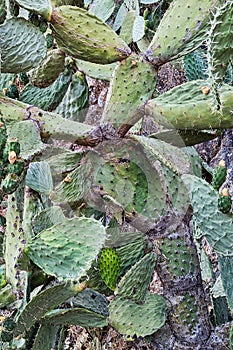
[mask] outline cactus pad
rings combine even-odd
[[[220,211],[224,213],[228,213],[231,209],[232,204],[232,200],[230,195],[227,189],[228,188],[224,188],[219,196],[218,201],[218,207]]]
[[[119,296],[133,300],[136,302],[144,302],[150,284],[153,271],[155,265],[155,261],[156,257],[155,253],[150,253],[145,255],[142,259],[132,266],[122,278],[119,283],[115,292]]]
[[[182,175],[182,179],[187,187],[189,191],[192,205],[194,212],[194,216],[197,227],[201,230],[202,234],[207,240],[210,245],[218,254],[226,256],[232,256],[233,254],[232,250],[233,244],[232,229],[233,231],[233,223],[231,218],[219,211],[218,206],[218,195],[214,189],[205,181],[193,175],[187,175]]]
[[[55,276],[60,279],[73,280],[79,280],[84,273],[91,267],[92,262],[96,257],[102,247],[105,240],[105,229],[99,222],[93,219],[81,218],[74,218],[55,225],[41,232],[28,243],[26,251],[30,258],[49,275]],[[98,241],[96,238],[98,235]]]
[[[42,16],[47,20],[49,20],[51,16],[52,11],[52,7],[49,0],[15,0],[16,3],[22,7],[26,9]]]
[[[62,6],[53,10],[51,21],[51,27],[55,38],[60,49],[71,56],[89,61],[95,63],[108,64],[123,59],[130,55],[131,51],[127,45],[118,36],[111,28],[99,19],[85,10],[77,7],[67,6]]]
[[[0,40],[1,58],[1,72],[10,73],[18,73],[22,71],[26,71],[37,66],[41,61],[45,57],[47,48],[45,39],[40,31],[28,21],[22,18],[11,18],[4,23],[0,28],[0,34],[1,38],[5,38]],[[17,48],[16,50],[15,42],[17,42]]]
[[[131,55],[128,59],[121,61],[115,69],[108,93],[102,121],[105,122],[110,122],[117,128],[118,128],[125,124],[131,126],[134,124],[134,115],[137,111],[137,107],[151,97],[156,88],[157,74],[153,67],[141,57],[136,55]],[[140,119],[140,115],[136,120]]]
[[[120,259],[115,249],[111,248],[103,248],[98,259],[98,267],[100,274],[101,277],[105,283],[111,290],[115,290],[120,271]]]
[[[105,295],[99,293],[89,288],[86,288],[86,289],[74,296],[70,301],[74,307],[81,307],[92,311],[98,314],[100,314],[104,316],[108,316],[109,312],[108,311],[108,305],[109,303]]]
[[[35,191],[45,194],[50,194],[53,188],[53,183],[49,164],[46,162],[32,162],[34,163],[30,163],[27,173],[26,178],[26,185]]]
[[[219,93],[221,101],[221,113],[212,110],[212,105],[213,94],[212,90],[207,94],[204,93],[202,88],[206,86],[206,80],[194,80],[175,87],[152,100],[148,101],[145,107],[145,112],[153,118],[155,122],[167,127],[167,128],[184,129],[215,129],[228,127],[231,119],[232,99],[232,94],[233,88],[230,86],[225,84],[219,89]]]
[[[149,335],[155,332],[161,328],[164,324],[166,320],[166,310],[167,308],[165,300],[162,296],[155,294],[147,294],[144,304],[138,304],[131,300],[126,299],[121,297],[116,297],[116,299],[110,302],[110,317],[110,323],[116,330],[122,334],[129,336],[144,336]]]

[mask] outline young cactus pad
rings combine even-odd
[[[222,185],[225,182],[227,174],[227,170],[226,168],[225,161],[223,160],[221,160],[218,165],[214,170],[213,172],[212,185],[215,190],[218,190]]]
[[[101,277],[105,283],[111,290],[115,290],[117,280],[119,276],[120,270],[120,259],[115,249],[111,248],[103,248],[99,257],[98,262],[98,267],[100,274]]]
[[[82,217],[80,218],[67,219],[62,222],[51,227],[41,232],[27,244],[26,252],[35,264],[42,268],[48,275],[56,276],[58,278],[62,280],[79,280],[91,266],[93,260],[95,259],[103,245],[105,240],[105,229],[99,221]]]
[[[161,296],[156,294],[147,294],[144,304],[139,304],[131,300],[120,297],[117,296],[115,300],[111,301],[109,309],[110,313],[109,320],[110,318],[110,323],[116,330],[122,334],[129,336],[144,336],[149,335],[155,332],[163,326],[166,320],[166,311],[167,307],[165,299]]]
[[[59,48],[66,53],[74,58],[78,58],[95,63],[106,64],[121,60],[130,55],[131,51],[121,38],[107,25],[102,21],[87,11],[78,7],[66,6],[62,6],[52,10],[51,27]]]

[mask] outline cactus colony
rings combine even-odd
[[[18,290],[23,295],[22,304],[11,318],[5,318],[1,327],[0,343],[3,349],[40,349],[63,348],[65,331],[70,324],[77,324],[86,328],[110,326],[129,338],[150,336],[153,343],[160,349],[175,349],[206,348],[212,330],[199,258],[204,254],[200,244],[203,236],[218,255],[224,294],[232,311],[232,237],[231,196],[226,184],[227,172],[225,161],[221,161],[213,173],[212,185],[201,179],[200,161],[194,151],[186,147],[179,135],[188,131],[191,145],[197,142],[197,130],[202,130],[198,137],[198,143],[204,138],[206,130],[232,128],[232,95],[231,76],[233,31],[231,22],[233,5],[230,0],[168,1],[165,14],[154,32],[148,29],[148,15],[144,13],[147,25],[145,36],[135,33],[135,25],[126,23],[127,6],[129,6],[131,20],[145,23],[139,12],[139,1],[123,2],[113,27],[117,30],[121,27],[120,36],[107,24],[89,11],[82,1],[38,1],[16,0],[8,3],[0,0],[0,50],[1,66],[0,84],[3,92],[0,96],[1,119],[0,124],[0,200],[7,208],[6,217],[0,217],[5,234],[0,244],[4,271],[0,276],[1,307],[10,307]],[[85,75],[111,82],[99,126],[85,124],[85,113],[80,113],[88,104],[88,88]],[[188,81],[160,95],[156,88],[160,65],[182,58]],[[149,116],[156,127],[179,137],[178,147],[158,139],[153,132],[143,135],[134,132],[143,116]],[[81,152],[73,152],[55,144],[52,140],[61,140],[86,147]],[[150,285],[155,270],[162,285],[162,293],[152,293]],[[136,53],[130,42],[138,38]],[[27,14],[26,18],[19,17],[18,12],[23,9]],[[143,0],[142,4],[157,3]],[[193,208],[193,217],[190,210],[190,201]],[[152,39],[149,44],[148,37],[152,34]]]

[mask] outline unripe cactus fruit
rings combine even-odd
[[[223,160],[221,160],[218,165],[214,170],[213,174],[212,185],[214,189],[218,190],[225,181],[226,180],[227,170],[225,165],[225,161]]]
[[[100,274],[101,277],[105,283],[111,290],[115,290],[116,285],[118,277],[119,277],[120,269],[120,258],[115,249],[111,248],[103,248],[100,255],[98,262],[98,267]]]
[[[14,163],[11,164],[11,163],[7,165],[6,169],[6,173],[8,174],[13,173],[19,176],[21,175],[24,169],[24,161],[21,159],[16,159]]]
[[[220,211],[224,213],[228,213],[231,209],[232,204],[232,200],[227,188],[224,188],[221,192],[221,193],[218,199],[218,207]]]

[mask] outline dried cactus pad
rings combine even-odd
[[[51,21],[51,27],[59,48],[69,55],[73,57],[96,63],[106,64],[121,60],[130,55],[131,51],[124,41],[107,25],[102,21],[87,11],[78,7],[68,6],[62,6],[53,10]]]

